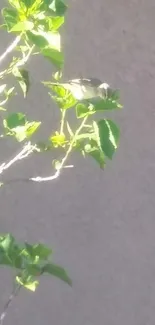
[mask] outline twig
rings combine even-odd
[[[45,182],[53,180],[59,177],[61,173],[63,168],[66,168],[65,164],[71,152],[75,141],[77,136],[80,132],[84,126],[86,121],[88,117],[86,116],[83,120],[80,126],[75,133],[75,134],[72,140],[66,153],[59,166],[59,167],[56,172],[52,175],[44,177],[40,176],[27,178],[13,179],[3,182],[0,184],[3,185],[18,182]],[[10,166],[10,164],[13,160],[13,164],[16,161],[23,158],[25,153],[22,152],[21,152],[12,160],[7,165],[1,166],[2,170],[2,171]],[[27,155],[32,152],[36,149],[35,146],[31,149],[31,152],[29,152],[25,155]],[[72,165],[69,167],[73,167]],[[20,154],[22,153],[22,155]],[[22,156],[22,158],[20,157]],[[1,173],[1,169],[0,171]]]
[[[6,50],[0,57],[0,65],[4,59],[5,59],[8,54],[14,50],[19,43],[21,39],[21,35],[17,36],[11,44]]]
[[[18,62],[16,62],[18,63],[14,65],[17,67],[19,67],[25,64],[28,60],[33,51],[33,50],[35,47],[35,45],[33,45],[29,50],[26,56],[25,54],[24,57]]]
[[[21,285],[17,284],[13,289],[13,290],[10,296],[9,297],[8,301],[6,302],[4,306],[3,311],[0,316],[0,325],[4,324],[3,323],[3,321],[7,314],[8,309],[12,301],[17,295],[21,287]]]
[[[65,119],[66,111],[64,108],[62,111],[62,115],[60,127],[60,134],[63,134],[64,125]]]
[[[31,142],[28,142],[18,154],[12,159],[7,163],[5,163],[5,162],[1,164],[0,169],[0,174],[1,174],[12,165],[17,161],[25,158],[33,152],[36,148],[36,146],[31,144]]]

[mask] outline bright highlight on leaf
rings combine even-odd
[[[119,130],[115,123],[113,121],[106,119],[102,119],[104,120],[101,120],[97,123],[99,132],[101,147],[106,156],[110,159],[112,159],[113,155],[117,148],[119,140]]]
[[[12,136],[13,136],[20,142],[31,137],[37,130],[39,127],[41,123],[42,122],[35,122],[37,121],[29,122],[27,121],[25,115],[21,113],[12,113],[14,114],[9,114],[7,118],[3,120],[3,125],[5,129],[6,134]]]
[[[10,31],[13,32],[22,32],[26,31],[31,30],[33,29],[34,25],[32,22],[28,21],[22,21],[20,22],[19,22],[15,25],[12,27]]]

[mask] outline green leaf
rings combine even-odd
[[[13,87],[8,90],[5,89],[7,88],[3,88],[4,86],[3,84],[0,88],[1,88],[0,91],[0,97],[2,94],[2,89],[4,92],[5,98],[0,101],[0,106],[1,106],[5,105],[9,98],[13,93],[14,87]]]
[[[2,249],[7,253],[9,252],[10,248],[14,243],[15,241],[12,235],[8,234],[7,234],[3,236],[0,236],[0,248],[4,248]]]
[[[19,18],[18,13],[15,9],[3,8],[2,10],[2,14],[4,18],[5,23],[6,23],[8,31],[10,32],[13,27],[19,22]]]
[[[38,276],[42,275],[42,270],[41,266],[40,266],[37,264],[30,264],[26,267],[26,271],[28,275],[34,276],[38,277]]]
[[[65,147],[66,143],[67,143],[66,138],[64,134],[60,134],[57,132],[56,131],[55,135],[50,137],[49,139],[52,143],[55,148],[60,147]]]
[[[27,35],[30,41],[34,43],[39,49],[43,49],[48,47],[49,49],[53,49],[59,51],[60,53],[60,34],[57,32],[52,32],[50,31],[46,32],[42,31],[36,32],[34,31],[30,32],[31,31],[27,32]]]
[[[44,26],[46,32],[47,31],[55,31],[59,29],[64,23],[64,19],[63,15],[62,17],[56,16],[58,17],[47,17],[39,22],[40,25]]]
[[[14,135],[16,137],[17,141],[21,142],[26,139],[27,139],[33,135],[34,133],[38,128],[41,123],[42,122],[28,122],[23,126],[17,126],[17,127],[12,129],[13,133],[11,134],[7,134],[10,135]]]
[[[96,125],[96,122],[93,123],[98,127],[98,131],[100,140],[100,144],[103,151],[108,158],[111,159],[118,146],[119,138],[119,130],[115,123],[113,121],[106,119],[102,119],[104,120],[100,120]]]
[[[109,98],[107,99],[102,99],[95,103],[94,106],[95,111],[109,110],[118,109],[122,108],[122,105],[115,100],[113,100]]]
[[[93,157],[100,166],[100,168],[104,168],[105,166],[105,157],[103,152],[94,140],[91,140],[89,143],[84,146],[84,149],[85,153],[89,154],[92,158]]]
[[[64,61],[63,54],[60,52],[54,49],[49,48],[45,48],[41,50],[42,55],[51,61],[54,65],[60,69],[62,68]]]
[[[57,170],[60,170],[61,166],[61,162],[58,160],[53,160],[52,163],[53,167]]]
[[[9,129],[13,129],[19,126],[21,126],[25,125],[26,121],[25,115],[21,113],[11,113],[13,114],[9,114],[8,116],[3,122],[4,127]]]
[[[86,133],[78,135],[76,139],[76,141],[75,148],[81,151],[81,153],[85,156],[86,154],[94,158],[98,164],[99,164],[100,168],[104,168],[105,164],[105,156],[96,138],[96,135],[92,132],[88,133]]]
[[[15,67],[12,72],[13,74],[17,79],[23,92],[24,96],[24,98],[25,98],[28,92],[30,85],[29,74],[27,70],[23,69],[19,69]]]
[[[41,124],[41,122],[40,122],[32,121],[34,122],[30,122],[26,123],[26,138],[28,138],[32,136],[37,130]]]
[[[27,9],[31,8],[34,3],[37,2],[39,2],[36,0],[20,0],[20,2],[24,4]],[[39,1],[40,3],[42,1],[39,0]]]
[[[54,79],[58,82],[62,77],[62,72],[60,69],[58,72],[57,70],[54,74],[53,72],[53,75],[52,75]]]
[[[76,106],[76,114],[77,118],[83,118],[83,117],[91,115],[95,113],[94,106],[90,104],[84,105],[86,104],[80,103],[79,102]]]
[[[67,7],[64,3],[63,1],[59,0],[53,0],[49,7],[56,15],[57,16],[63,16],[65,13],[67,9]]]
[[[45,260],[51,255],[52,251],[51,249],[50,249],[46,246],[42,244],[31,245],[27,243],[25,243],[26,248],[30,255],[34,258],[37,256],[40,258],[38,259]]]
[[[8,0],[11,5],[18,10],[20,10],[20,5],[19,1],[21,0]]]
[[[10,31],[13,32],[22,32],[26,31],[31,30],[33,29],[34,25],[32,22],[28,21],[22,21],[20,22],[19,22],[15,25],[12,27]]]
[[[6,84],[4,84],[0,86],[0,94],[2,94],[6,88]]]
[[[27,34],[28,37],[30,41],[40,49],[44,48],[44,47],[48,46],[48,41],[41,35],[40,34],[28,31]]]
[[[52,263],[49,263],[43,266],[43,273],[47,273],[56,277],[70,285],[72,285],[72,281],[71,280],[64,269],[64,268],[61,267]]]
[[[94,106],[94,110],[97,112],[98,111],[110,110],[123,108],[122,107],[122,106],[119,102],[119,92],[116,90],[108,89],[107,94],[108,95],[104,98],[96,97],[98,98],[89,99],[82,102],[90,103]]]
[[[49,47],[49,48],[54,49],[60,52],[61,47],[60,40],[60,34],[58,32],[54,32],[48,31],[50,32],[40,32],[40,33],[46,40]]]
[[[16,276],[16,279],[17,283],[18,283],[27,289],[29,289],[31,291],[35,292],[35,291],[39,284],[39,282],[35,280],[34,281],[32,276],[28,276],[26,280],[23,280],[21,276]]]
[[[41,123],[39,122],[34,121],[32,122],[27,122],[24,114],[20,113],[12,113],[14,114],[9,114],[7,118],[3,120],[3,122],[4,128],[8,129],[8,131],[7,135],[14,135],[17,140],[17,141],[21,142],[27,138],[29,138],[37,130]]]
[[[58,83],[58,85],[53,85],[53,83],[48,82],[44,82],[44,85],[46,85],[51,89],[53,93],[56,93],[56,96],[50,94],[53,100],[56,101],[56,102],[61,109],[67,109],[73,107],[77,102],[77,101],[73,96],[70,91],[66,90],[62,85]]]
[[[21,267],[21,260],[19,254],[19,247],[16,245],[15,240],[13,236],[9,234],[5,235],[0,237],[0,264],[4,265],[8,265],[14,267]]]

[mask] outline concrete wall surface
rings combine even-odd
[[[155,321],[155,130],[155,0],[70,0],[70,8],[67,15],[67,21],[63,34],[63,41],[66,59],[65,72],[66,78],[85,77],[96,77],[121,89],[121,98],[125,110],[109,114],[121,127],[121,139],[120,146],[112,162],[109,162],[104,172],[100,171],[97,165],[91,160],[84,160],[78,154],[73,157],[76,168],[72,170],[65,170],[61,177],[52,183],[38,184],[15,184],[1,189],[0,202],[0,232],[12,232],[19,240],[42,241],[54,249],[54,261],[66,267],[73,281],[73,287],[71,288],[54,278],[43,278],[35,295],[23,290],[13,303],[4,325],[25,325],[29,324],[40,325],[153,325]],[[50,66],[45,60],[37,58],[30,61],[32,85],[29,95],[23,103],[22,95],[12,98],[11,111],[24,111],[29,117],[43,120],[44,126],[41,132],[44,138],[59,119],[57,109],[53,110],[47,91],[38,81],[50,78]],[[16,164],[5,174],[5,178],[35,175],[48,175],[52,169],[50,156],[37,157],[33,156],[23,162]],[[9,270],[0,269],[0,309],[2,309],[11,289],[12,274]],[[1,161],[9,158],[18,147],[9,140],[1,145]],[[12,36],[6,37],[6,33],[0,32],[0,52],[2,53],[9,43]],[[1,7],[7,2],[1,0]]]

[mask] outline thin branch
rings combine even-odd
[[[36,148],[36,146],[31,144],[31,142],[28,142],[18,154],[7,163],[5,163],[5,162],[1,164],[0,169],[0,174],[2,174],[2,173],[16,162],[19,160],[23,159],[29,156]]]
[[[60,127],[60,134],[63,134],[64,125],[65,119],[66,110],[64,108],[62,111],[62,115]]]
[[[10,296],[9,297],[8,301],[6,302],[4,306],[3,311],[0,316],[0,325],[4,324],[3,323],[3,321],[7,314],[8,310],[9,307],[12,302],[12,300],[16,297],[18,293],[21,288],[21,285],[17,284],[14,286],[14,287],[12,292]]]
[[[31,47],[30,48],[28,52],[26,56],[25,54],[24,57],[18,62],[16,62],[18,63],[14,65],[17,67],[22,66],[23,65],[27,62],[35,47],[35,45],[34,45]]]
[[[0,65],[4,59],[5,59],[8,54],[14,50],[19,43],[21,39],[21,35],[17,36],[11,44],[6,50],[0,57]]]
[[[75,133],[67,151],[59,166],[54,174],[49,176],[44,177],[40,176],[27,178],[14,179],[10,180],[0,183],[1,186],[7,184],[5,185],[15,182],[45,182],[53,180],[59,177],[62,171],[62,169],[66,168],[68,166],[65,166],[67,160],[73,148],[74,143],[76,140],[77,135],[79,134],[84,126],[86,121],[88,117],[86,116],[83,120],[80,126]],[[29,143],[25,145],[25,146],[19,154],[14,157],[11,161],[6,164],[4,162],[0,167],[0,173],[1,173],[6,169],[10,167],[11,165],[17,161],[26,157],[31,153],[37,149],[38,148],[34,145],[33,147],[29,141]],[[68,167],[73,167],[72,165]]]

